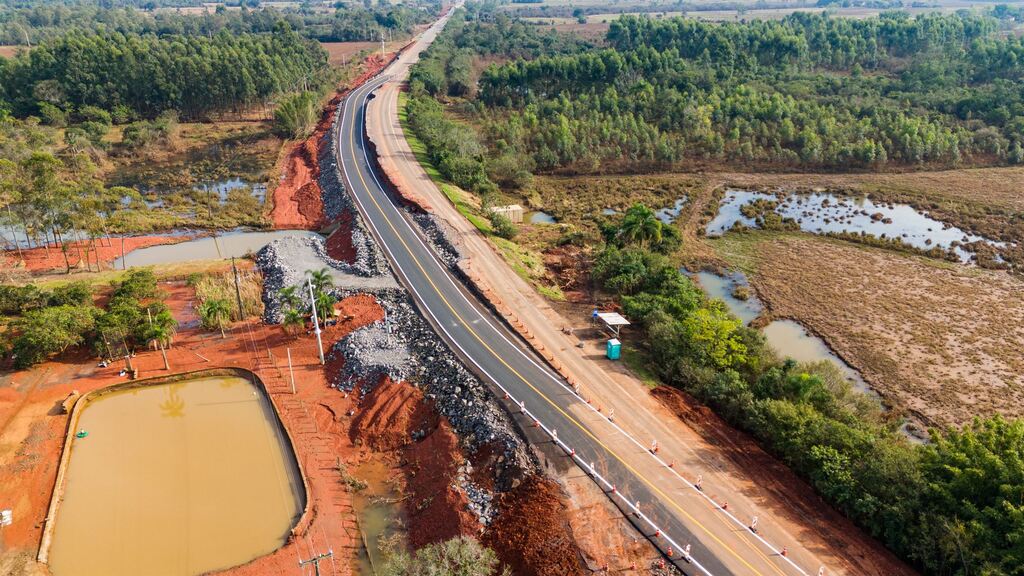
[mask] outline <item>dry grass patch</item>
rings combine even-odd
[[[774,317],[794,318],[822,337],[895,407],[906,409],[929,424],[960,425],[977,416],[999,415],[1024,416],[1024,291],[1024,281],[1008,274],[944,263],[816,237],[759,233],[737,235],[712,243],[726,260],[738,259],[741,266],[756,273],[750,279]]]

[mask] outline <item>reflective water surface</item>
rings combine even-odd
[[[190,576],[234,566],[271,552],[282,545],[304,507],[304,489],[293,453],[266,397],[251,383],[239,377],[212,377],[114,392],[94,399],[82,412],[76,427],[88,433],[85,438],[73,438],[63,501],[58,511],[49,567],[55,576]]]
[[[175,244],[152,246],[133,251],[125,255],[124,262],[128,267],[164,264],[198,260],[218,259],[243,256],[251,252],[256,252],[274,240],[289,236],[318,237],[318,233],[301,230],[276,230],[274,231],[236,231],[225,233],[220,233],[215,237],[206,237]],[[114,268],[122,268],[122,259],[118,258],[113,264]]]
[[[708,236],[721,235],[738,223],[751,227],[757,227],[754,219],[743,215],[742,208],[758,200],[779,201],[773,211],[785,218],[793,219],[803,231],[814,233],[836,233],[867,234],[882,238],[896,239],[907,245],[924,250],[939,247],[954,250],[963,262],[970,260],[971,253],[957,245],[982,240],[998,247],[1004,244],[972,234],[933,218],[909,205],[877,203],[865,197],[856,198],[824,193],[802,194],[789,194],[781,197],[766,193],[727,189],[715,217],[705,229]]]

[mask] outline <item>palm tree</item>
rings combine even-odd
[[[297,293],[298,287],[296,286],[287,286],[278,290],[278,297],[283,307],[293,309],[298,309],[301,305],[301,299]]]
[[[307,271],[315,291],[322,292],[334,287],[329,268],[324,267],[317,271]]]
[[[150,326],[146,332],[146,338],[158,346],[163,358],[165,370],[170,370],[169,363],[165,347],[169,347],[173,335],[172,328],[163,324],[159,324],[155,322]]]
[[[662,223],[656,216],[654,211],[642,204],[635,204],[626,211],[618,235],[628,242],[637,242],[645,249],[650,242],[657,244],[662,241]]]
[[[295,308],[285,310],[283,317],[282,326],[285,332],[292,335],[297,333],[305,323],[305,318],[303,314]]]
[[[204,324],[208,327],[216,326],[221,330],[222,338],[226,338],[224,327],[225,321],[230,318],[230,306],[227,300],[221,299],[212,299],[203,303],[199,308],[199,312]]]
[[[329,314],[333,315],[333,306],[336,300],[331,294],[321,291],[317,291],[314,295],[314,299],[319,321],[322,326],[326,326],[326,322]]]

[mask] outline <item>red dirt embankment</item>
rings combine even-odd
[[[324,213],[320,187],[318,181],[320,175],[319,158],[322,148],[326,143],[324,137],[330,129],[338,106],[349,92],[373,77],[390,64],[398,56],[397,51],[384,58],[376,54],[368,56],[363,63],[363,72],[332,97],[323,109],[321,118],[312,134],[306,139],[295,144],[284,160],[283,178],[272,193],[273,205],[269,215],[273,227],[277,229],[318,229],[328,224]]]
[[[415,548],[461,535],[476,535],[480,529],[479,522],[467,508],[468,500],[463,492],[455,489],[458,468],[464,459],[460,452],[458,440],[445,419],[440,417],[430,402],[425,401],[422,391],[407,383],[384,379],[362,402],[352,427],[353,442],[359,441],[377,452],[390,452],[398,457],[405,484],[405,511],[408,521],[408,541]],[[426,434],[414,442],[413,433]]]
[[[3,261],[1,265],[11,267],[22,267],[31,272],[39,272],[66,269],[68,262],[73,269],[86,266],[86,257],[91,266],[97,267],[97,260],[105,266],[127,253],[137,249],[155,245],[176,243],[191,240],[194,236],[165,236],[164,235],[125,237],[122,245],[122,238],[98,239],[94,245],[87,241],[67,243],[67,262],[62,247],[53,244],[21,250],[20,255],[17,250],[8,250],[0,257]]]
[[[570,528],[565,498],[557,484],[550,480],[539,476],[533,476],[509,492],[501,494],[499,505],[499,514],[485,535],[484,542],[495,550],[502,562],[509,566],[514,574],[535,574],[539,576],[567,576],[583,574],[579,551]]]
[[[788,510],[806,527],[810,524],[829,541],[844,542],[843,555],[856,559],[859,565],[873,565],[873,573],[892,575],[909,575],[914,573],[890,552],[865,535],[849,520],[821,499],[810,486],[779,460],[765,452],[750,436],[731,427],[709,408],[682,390],[666,386],[658,386],[652,390],[652,395],[723,454],[730,462],[780,502],[784,502]],[[789,519],[778,519],[788,523]]]
[[[352,428],[352,440],[376,451],[390,452],[397,455],[404,480],[404,508],[408,523],[408,539],[411,547],[416,548],[460,535],[479,537],[496,551],[501,561],[510,567],[515,575],[563,576],[581,574],[580,554],[569,526],[564,495],[556,483],[538,475],[530,476],[511,491],[497,495],[498,517],[486,530],[468,508],[468,499],[462,490],[456,489],[460,468],[468,459],[447,420],[438,414],[431,401],[425,399],[421,390],[407,383],[384,380],[360,402]],[[491,447],[485,446],[471,456],[475,464],[471,477],[476,485],[493,488],[495,456]],[[413,433],[423,436],[413,441]]]

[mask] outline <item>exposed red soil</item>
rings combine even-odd
[[[150,236],[137,236],[124,238],[98,239],[94,247],[91,242],[68,242],[67,247],[67,263],[62,248],[51,243],[46,247],[41,246],[22,250],[19,254],[18,250],[6,250],[0,258],[4,267],[23,267],[30,272],[39,272],[66,269],[68,262],[73,269],[86,267],[86,257],[91,266],[97,267],[97,260],[107,267],[113,261],[130,252],[137,249],[155,245],[176,243],[191,240],[194,236],[169,236],[154,235]]]
[[[439,416],[431,402],[425,401],[422,391],[405,382],[394,382],[385,378],[362,401],[352,427],[352,438],[378,452],[388,452],[397,456],[405,485],[404,511],[408,522],[408,540],[411,547],[416,548],[462,535],[476,535],[481,527],[477,519],[467,508],[468,500],[463,492],[454,488],[459,466],[464,460],[459,448],[458,439],[445,419]],[[413,440],[413,433],[427,434],[418,440]]]
[[[282,330],[252,323],[233,324],[227,338],[198,328],[180,328],[168,356],[173,373],[234,365],[256,371],[267,388],[290,435],[308,484],[308,507],[288,543],[274,553],[223,573],[235,575],[275,575],[294,571],[297,554],[307,558],[309,541],[319,549],[334,548],[341,574],[350,574],[359,542],[348,493],[341,489],[341,478],[336,462],[362,459],[361,451],[350,442],[345,414],[353,407],[352,399],[328,387],[325,369],[318,362],[314,337],[285,335]],[[34,561],[54,483],[68,418],[60,413],[59,404],[73,389],[83,393],[126,380],[118,375],[120,364],[100,369],[87,351],[77,351],[29,370],[0,375],[0,471],[0,482],[5,494],[18,495],[7,503],[14,509],[15,524],[4,529],[0,573],[46,573]],[[371,296],[359,295],[341,300],[342,320],[324,331],[325,346],[357,328],[383,318],[383,311]],[[182,326],[196,325],[192,289],[181,283],[160,285],[168,292],[164,299]],[[166,375],[160,353],[141,349],[132,361],[142,378]],[[287,349],[291,351],[297,394],[292,396],[287,367]]]
[[[368,56],[363,63],[363,72],[334,95],[324,107],[316,128],[308,138],[295,144],[284,160],[283,178],[272,193],[273,205],[269,215],[272,225],[278,229],[319,229],[327,224],[318,179],[320,174],[319,155],[325,143],[324,137],[330,129],[338,106],[348,93],[379,73],[398,56],[396,51],[384,58],[376,54]]]
[[[518,575],[563,576],[582,574],[579,551],[574,541],[567,514],[567,506],[560,488],[553,481],[537,476],[532,476],[511,491],[500,495],[499,514],[484,536],[484,542],[496,551],[501,561],[512,569],[513,573]]]
[[[845,547],[835,552],[844,555],[853,566],[872,565],[872,573],[896,576],[916,574],[877,541],[868,537],[849,520],[821,499],[810,486],[779,460],[765,452],[750,436],[731,427],[710,409],[682,390],[666,386],[658,386],[652,390],[652,395],[712,445],[735,466],[784,505],[790,517],[779,520],[813,529],[823,534],[826,540],[847,543]]]
[[[327,239],[325,245],[327,254],[333,259],[350,263],[354,263],[356,258],[356,251],[351,237],[352,227],[352,215],[350,211],[346,209],[342,213],[338,220],[338,227]]]

